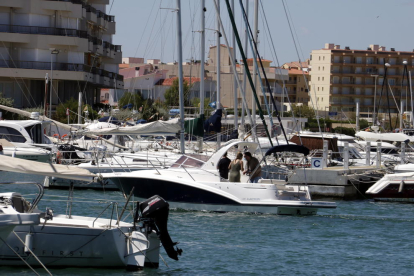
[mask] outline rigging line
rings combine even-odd
[[[267,19],[267,18],[263,5],[262,1],[259,1],[264,19],[266,23],[266,29],[272,45],[273,52],[271,51],[272,54],[276,61],[277,65],[278,68],[274,72],[279,71],[279,74],[282,75],[281,67],[280,64],[275,47],[275,45],[273,41],[273,37],[272,37]],[[280,96],[284,97],[285,90],[286,88],[286,83],[284,79],[282,79],[282,86],[283,84],[282,91],[282,95]],[[292,105],[290,101],[289,96],[288,99],[290,108],[292,111],[292,116],[294,120],[296,120],[295,115],[293,111]],[[303,145],[303,143],[299,132],[298,136],[301,144]],[[306,84],[306,80],[305,78],[305,82]]]
[[[259,99],[258,99],[255,86],[254,86],[252,77],[247,63],[247,59],[244,53],[242,45],[238,31],[236,25],[234,18],[233,13],[230,6],[229,0],[225,0],[226,4],[228,13],[231,21],[234,33],[244,64],[245,69],[248,71],[247,74],[249,81],[258,109],[260,117],[266,132],[266,134],[272,147],[273,147],[273,143],[271,139],[267,125],[263,115],[263,111],[260,105]],[[219,15],[220,22],[221,24],[221,18]],[[224,33],[224,28],[222,28],[222,29]],[[217,7],[216,5],[216,9],[218,9]]]
[[[151,30],[152,38],[148,39],[147,43],[143,56],[146,57],[150,56],[150,51],[154,52],[159,38],[160,38],[161,35],[160,34],[162,27],[162,26],[159,27],[155,33],[154,30],[154,29],[156,25],[155,22],[157,22],[158,15],[161,14],[161,8],[159,8],[157,13],[154,19],[154,23]],[[166,19],[165,17],[164,22]]]
[[[150,12],[148,15],[148,18],[147,18],[145,26],[143,32],[144,34],[146,31],[146,29],[148,25],[149,21],[148,19],[151,17],[154,7],[156,3],[156,1],[154,1]],[[135,52],[134,57],[136,56],[139,48],[141,44],[142,40],[144,36],[142,35]]]
[[[289,144],[283,124],[281,120],[279,112],[273,96],[273,93],[268,79],[261,59],[260,54],[257,47],[257,43],[253,38],[254,36],[249,23],[247,20],[247,15],[243,5],[242,0],[239,0],[240,5],[245,19],[246,29],[249,31],[254,48],[257,54],[257,58],[259,59],[260,64],[264,78],[265,78],[266,86],[270,94],[270,97],[278,119],[280,126],[285,138],[287,144]],[[278,141],[277,139],[277,143],[279,143]]]
[[[267,96],[264,89],[265,89],[257,60],[258,59],[254,60],[253,58],[253,63],[255,67],[258,74],[261,90],[264,96],[265,105],[267,109],[269,116],[270,114],[269,118],[272,129],[274,125],[272,115],[267,100]],[[246,17],[244,17],[245,27],[246,29],[250,29],[250,31],[248,34],[249,44],[252,51],[253,52],[256,50],[258,56],[260,55],[257,51],[257,43],[256,45],[253,38],[253,34],[251,31],[249,23],[246,21]],[[267,81],[268,89],[270,94],[270,98],[274,101],[270,85],[269,85],[268,81]],[[260,66],[261,64],[263,72],[264,76],[263,77],[267,80],[263,65],[259,56]],[[243,9],[243,14],[246,15],[245,11]],[[279,146],[279,142],[277,139],[277,143]],[[276,110],[277,112],[277,107]]]
[[[302,64],[301,65],[300,53],[299,55],[297,44],[293,34],[291,25],[287,12],[284,0],[282,0],[282,5],[283,3],[284,10],[288,23],[290,31],[295,47],[297,55],[299,59],[299,66],[302,71],[306,88],[310,91],[306,76],[303,71]],[[316,116],[319,130],[320,134],[321,132],[322,140],[324,140],[324,137],[322,132],[321,131],[320,123],[319,120],[319,116]],[[310,96],[311,103],[313,107],[315,106],[313,102],[312,96],[311,98]],[[315,113],[317,113],[317,110],[315,110]],[[316,92],[315,90],[315,94],[316,96]]]
[[[155,21],[159,22],[159,26],[154,34],[152,39],[147,41],[152,43],[148,43],[148,47],[146,49],[144,53],[144,57],[147,57],[154,56],[155,51],[157,50],[157,46],[160,45],[160,49],[162,50],[163,41],[165,41],[164,34],[164,29],[165,23],[168,17],[168,13],[164,18],[162,18],[162,14],[161,1],[160,4],[159,11],[160,20]],[[163,53],[161,53],[161,60],[163,57]],[[158,43],[158,40],[160,40],[160,43]]]
[[[18,254],[19,253],[15,251],[4,239],[0,237],[0,240],[12,251],[33,271],[33,273],[39,276],[41,275],[31,266],[30,265],[22,256]]]
[[[396,104],[396,107],[398,111],[398,113],[400,113],[400,109],[398,105],[395,97],[390,84],[389,83],[388,81],[388,86],[390,90],[392,96],[395,104]]]
[[[255,124],[253,124],[253,120],[249,111],[245,95],[245,91],[242,91],[241,96],[242,94],[242,98],[243,104],[246,110],[247,116],[253,129],[255,128]],[[217,17],[220,26],[221,26],[222,33],[227,49],[230,55],[229,47],[229,44],[226,33],[221,20],[221,15]],[[237,82],[238,87],[242,87],[239,79],[237,73],[235,62],[233,59],[230,59],[231,64],[232,68],[232,72]],[[215,8],[216,14],[219,14],[219,10],[216,1],[213,1]],[[210,92],[211,90],[211,81],[210,83]],[[256,142],[259,142],[258,138]]]
[[[294,22],[292,18],[292,16],[290,12],[290,10],[288,6],[288,4],[286,1],[286,7],[290,20],[292,23],[294,33],[296,37],[297,42],[299,46],[300,52],[302,55],[302,59],[305,60],[303,53],[303,51],[301,47],[300,41],[296,31],[296,26],[295,28]]]

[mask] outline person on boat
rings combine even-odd
[[[250,182],[253,183],[258,183],[259,179],[261,179],[262,172],[261,171],[261,167],[257,158],[253,157],[250,152],[245,152],[244,155],[245,160],[246,158],[247,163],[247,167],[245,171],[243,171],[243,175],[244,174],[250,175]]]
[[[227,156],[227,152],[226,152],[219,161],[217,165],[217,169],[219,170],[220,178],[223,179],[228,179],[229,167],[231,161]]]
[[[243,165],[243,160],[242,162],[243,154],[240,152],[239,152],[236,157],[236,159],[231,162],[228,168],[230,169],[229,182],[240,182],[241,173],[240,172],[244,170]]]

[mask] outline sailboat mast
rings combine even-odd
[[[234,83],[233,87],[234,91],[234,127],[237,131],[238,123],[238,96],[237,89],[238,91],[237,80],[235,76],[234,78]],[[232,37],[233,55],[233,60],[236,61],[236,49],[235,34],[233,29],[232,33]],[[234,5],[234,0],[231,1],[231,7],[234,15],[235,12]]]
[[[246,27],[245,32],[245,37],[244,46],[246,58],[248,55],[248,46],[247,48],[248,40],[248,31]],[[247,74],[246,70],[243,70],[244,74],[243,75],[243,91],[245,91],[240,93],[245,93],[247,86]],[[241,121],[241,125],[244,126],[245,124],[245,107],[243,104],[242,106]],[[249,0],[245,0],[246,13],[248,16],[249,12]],[[243,97],[245,96],[244,94]]]
[[[205,0],[201,0],[201,29],[200,34],[201,32],[200,45],[200,58],[201,62],[200,73],[200,115],[204,114],[205,83],[204,81],[205,67],[205,15]]]
[[[201,0],[201,29],[200,34],[201,32],[200,45],[200,59],[201,63],[200,68],[200,118],[204,118],[204,113],[205,91],[205,84],[204,80],[205,70],[205,0]],[[199,137],[199,151],[202,152],[203,148],[203,137]]]
[[[180,137],[181,153],[185,155],[184,127],[184,103],[183,80],[183,69],[182,62],[183,64],[182,51],[182,41],[181,18],[181,2],[180,0],[176,0],[177,18],[177,39],[178,61],[178,66],[179,94],[180,117],[181,128],[180,133]]]
[[[217,65],[216,69],[217,73],[217,85],[216,92],[217,90],[216,97],[217,97],[216,102],[216,110],[222,109],[221,108],[221,104],[220,100],[221,96],[220,86],[221,82],[220,73],[220,62],[221,58],[220,51],[220,39],[221,35],[220,30],[220,21],[219,23],[220,17],[220,1],[217,1],[218,10],[217,15],[217,25],[216,29],[217,41],[217,54],[216,59]],[[217,135],[217,143],[218,149],[221,145],[221,130]]]
[[[256,43],[258,46],[258,1],[260,0],[255,0],[254,5],[254,35],[253,39]],[[252,112],[253,120],[255,125],[251,127],[253,128],[252,129],[256,126],[256,104],[254,99],[254,95],[252,95]],[[257,91],[257,72],[256,67],[253,67],[254,85]],[[253,60],[257,60],[257,54],[254,50],[253,53]],[[253,132],[252,130],[252,135],[256,136],[256,130],[254,130]]]

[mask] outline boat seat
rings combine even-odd
[[[280,191],[286,191],[293,192],[294,190],[294,188],[292,187],[287,187],[286,185],[282,184],[275,184],[276,188]]]

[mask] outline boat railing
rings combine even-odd
[[[157,172],[160,176],[161,174],[157,168],[155,166],[150,160],[147,160]]]
[[[30,203],[30,207],[27,212],[28,213],[32,213],[34,209],[35,209],[42,198],[44,194],[44,189],[42,184],[35,182],[0,182],[0,184],[12,184],[25,185],[29,184],[34,185],[32,184],[36,185],[39,191],[38,195],[33,200],[31,204]]]
[[[113,218],[114,214],[114,211],[116,211],[116,218],[117,222],[119,220],[118,203],[116,202],[110,202],[104,209],[94,220],[92,224],[92,227],[94,227],[94,224],[102,215],[111,205],[112,207],[111,215],[109,223],[109,228],[111,228]]]

